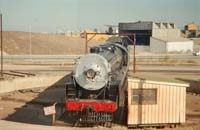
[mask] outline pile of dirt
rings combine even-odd
[[[36,33],[22,32],[10,31],[6,31],[2,33],[4,34],[3,35],[4,51],[9,54],[50,54],[54,55],[59,54],[84,54],[85,48],[85,40],[84,38],[80,38],[68,37],[64,35],[60,34],[56,34]],[[91,40],[88,46],[93,46],[101,44],[102,42]]]

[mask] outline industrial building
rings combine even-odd
[[[194,23],[190,23],[186,25],[185,26],[185,30],[194,31],[198,29],[197,25]]]
[[[195,23],[190,23],[186,25],[185,26],[184,30],[182,30],[182,32],[184,35],[184,37],[191,38],[195,38],[200,37],[200,31],[198,27]]]
[[[165,22],[149,22],[137,21],[139,22],[123,23],[119,23],[119,32],[120,34],[125,33],[132,33],[136,34],[136,49],[143,51],[160,52],[180,52],[193,51],[193,41],[181,37],[181,32],[179,28],[173,23]]]

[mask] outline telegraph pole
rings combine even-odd
[[[32,57],[32,39],[30,38],[32,38],[31,25],[29,27],[29,54],[31,59],[32,59],[31,55]]]
[[[3,31],[2,24],[2,14],[0,11],[0,27],[1,31],[0,29],[1,36],[0,34],[1,40],[0,39],[1,44],[1,77],[0,78],[3,78],[3,33],[2,29]]]

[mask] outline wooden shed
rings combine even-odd
[[[170,125],[183,123],[185,122],[186,96],[186,87],[190,87],[189,86],[188,84],[178,83],[173,83],[157,81],[153,81],[141,79],[128,78],[128,125],[129,127],[142,126],[156,126],[170,124]]]

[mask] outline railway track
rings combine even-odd
[[[53,68],[55,69],[49,68],[43,68],[45,69],[40,68],[36,69],[38,68],[32,69],[33,68],[28,69],[30,68],[24,69],[25,68],[21,69],[22,68],[16,69],[8,69],[4,70],[4,74],[7,75],[9,75],[21,77],[27,77],[27,75],[29,76],[29,74],[25,74],[24,73],[30,72],[34,73],[39,72],[63,72],[63,71],[67,72],[71,72],[73,68],[73,67],[62,68],[62,67],[60,68]],[[141,73],[139,72],[146,73],[159,73],[170,74],[174,74],[178,75],[176,74],[189,75],[198,75],[200,74],[200,70],[140,70],[142,69],[138,70],[136,68],[136,73]],[[130,69],[129,71],[134,71]],[[16,73],[13,73],[14,71]],[[35,74],[32,75],[35,76]],[[11,71],[12,73],[10,73]]]
[[[2,99],[0,100],[6,101],[10,101],[15,102],[24,103],[26,104],[22,107],[17,109],[21,111],[26,110],[27,112],[27,108],[30,112],[33,111],[39,110],[38,113],[42,114],[41,112],[42,106],[44,106],[52,102],[48,102],[34,101],[28,101],[25,99],[20,99],[10,98],[9,96],[7,97],[2,97]],[[71,126],[70,127],[73,125],[67,122],[66,121],[65,114],[67,113],[64,113],[59,116],[59,119],[56,120],[55,125],[56,126],[69,126],[67,127]],[[187,92],[187,94],[190,94],[196,96],[200,96],[200,93],[196,94],[198,93],[191,92]],[[187,115],[187,117],[194,118],[199,118],[199,115],[195,116],[197,115]],[[62,107],[63,104],[61,103],[59,103],[57,107]],[[115,126],[119,127],[118,126],[117,124],[113,124],[114,128]],[[30,91],[31,93],[31,90]],[[29,107],[26,107],[27,106]],[[32,107],[34,108],[31,108]]]
[[[178,73],[183,74],[181,73],[185,74],[183,73],[192,74],[200,74],[200,70],[135,70],[138,72],[145,72],[158,73],[176,73],[176,74]]]

